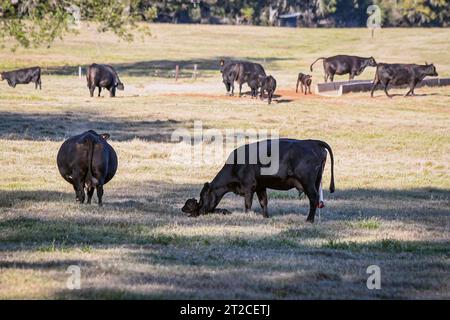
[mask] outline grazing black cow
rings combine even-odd
[[[94,63],[88,67],[87,78],[87,86],[90,92],[90,96],[93,97],[95,88],[98,87],[98,95],[100,98],[101,88],[106,88],[110,93],[110,97],[115,97],[116,92],[116,88],[119,90],[124,90],[124,86],[122,82],[121,82],[117,73],[113,67],[109,65],[99,64]]]
[[[220,69],[227,92],[228,93],[234,94],[234,82],[238,82],[239,86],[239,97],[242,93],[242,85],[250,80],[253,75],[259,75],[266,76],[265,71],[261,64],[243,61],[226,61],[226,62],[222,59],[220,62]]]
[[[323,59],[323,65],[325,74],[324,77],[326,83],[329,77],[332,83],[335,74],[340,75],[349,74],[349,80],[355,79],[353,78],[359,75],[363,72],[365,68],[369,66],[376,67],[377,63],[373,57],[365,58],[356,56],[340,55],[335,56],[326,58],[322,57],[317,59],[312,63],[310,67],[310,71],[313,71],[313,65],[319,60]]]
[[[297,81],[296,89],[296,93],[298,93],[298,88],[300,83],[301,90],[302,94],[304,92],[305,96],[307,93],[307,89],[309,89],[309,93],[311,94],[311,90],[312,76],[301,73],[299,73]],[[303,92],[303,87],[305,88]]]
[[[261,86],[260,94],[260,98],[263,99],[263,96],[264,92],[267,92],[268,96],[268,104],[271,104],[274,92],[275,92],[276,88],[276,80],[270,75],[263,79]]]
[[[9,86],[15,88],[17,84],[27,84],[31,82],[35,83],[35,89],[40,88],[38,89],[42,89],[41,80],[41,67],[30,67],[32,68],[27,68],[5,72],[0,73],[0,78],[2,81],[6,79]]]
[[[387,89],[389,85],[409,85],[409,90],[404,96],[415,95],[414,90],[416,85],[420,82],[427,76],[439,76],[434,65],[425,63],[425,65],[409,64],[392,64],[380,63],[377,67],[374,81],[371,92],[371,98],[377,85],[381,83],[384,87],[385,94],[392,99],[392,95],[389,95]]]
[[[256,193],[263,211],[263,216],[268,217],[267,201],[268,203],[266,188],[278,190],[288,190],[295,188],[300,192],[304,192],[309,199],[310,207],[307,222],[314,222],[316,208],[319,204],[319,189],[325,165],[328,150],[331,160],[331,173],[330,192],[333,193],[335,189],[334,180],[334,160],[331,147],[323,141],[315,140],[273,139],[245,145],[234,150],[230,155],[227,162],[210,183],[205,183],[200,193],[200,199],[197,206],[195,199],[190,199],[191,210],[197,210],[193,216],[210,213],[214,211],[224,195],[231,192],[245,197],[245,212],[251,209],[254,193]],[[261,170],[273,165],[278,159],[278,169],[271,174]],[[271,157],[271,162],[266,161],[265,156]],[[261,147],[264,151],[260,154]],[[278,143],[278,147],[273,144]]]
[[[99,206],[102,206],[103,186],[113,178],[117,170],[118,162],[116,153],[106,140],[111,136],[108,134],[97,134],[94,130],[90,130],[79,135],[74,136],[66,140],[62,145],[57,156],[57,163],[60,174],[66,181],[72,184],[76,194],[76,200],[83,204],[85,199],[85,186],[87,190],[87,202],[89,205],[96,187]]]

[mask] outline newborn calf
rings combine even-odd
[[[301,73],[299,73],[296,88],[296,93],[298,93],[298,88],[300,83],[301,90],[302,94],[304,92],[305,96],[307,93],[307,89],[309,89],[309,93],[311,94],[311,90],[312,76]],[[305,90],[303,92],[303,86],[305,86]]]
[[[198,201],[194,198],[192,198],[187,200],[185,204],[182,208],[182,212],[187,213],[189,217],[196,217],[200,215],[199,210],[199,206],[200,208]],[[216,208],[218,209],[214,209],[213,213],[227,214],[231,214],[231,212],[226,209],[222,209]]]

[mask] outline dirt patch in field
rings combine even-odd
[[[296,100],[313,99],[326,99],[326,97],[318,95],[313,94],[309,94],[305,95],[302,93],[296,93],[295,90],[280,89],[276,91],[273,101],[276,103],[287,103],[292,102]],[[236,92],[234,96],[230,96],[224,93],[220,94],[216,93],[210,93],[188,92],[181,93],[164,93],[160,95],[167,96],[173,96],[194,97],[201,98],[222,99],[226,100],[241,99],[252,99],[250,92],[243,92],[243,94],[240,98]],[[268,98],[265,96],[265,100]]]

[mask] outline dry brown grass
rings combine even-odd
[[[449,30],[382,30],[374,44],[366,39],[368,30],[300,30],[196,26],[154,25],[154,37],[143,43],[119,44],[109,35],[100,35],[101,47],[110,50],[104,61],[118,64],[145,61],[136,67],[134,76],[121,69],[126,90],[116,98],[89,98],[84,81],[68,75],[44,76],[42,92],[23,85],[13,89],[1,83],[0,106],[0,298],[416,298],[449,298],[450,184],[450,95],[448,87],[417,89],[424,96],[388,99],[380,92],[371,100],[366,93],[345,95],[341,98],[294,95],[295,73],[305,69],[316,56],[344,52],[385,57],[384,61],[434,61],[441,75],[450,75],[449,44]],[[263,219],[255,202],[252,213],[243,214],[243,198],[227,195],[220,206],[234,211],[230,216],[213,215],[192,219],[183,215],[179,209],[187,198],[197,196],[203,183],[212,179],[221,164],[190,167],[171,161],[170,135],[177,127],[192,128],[194,121],[202,121],[204,128],[262,128],[279,130],[283,137],[323,139],[331,145],[335,154],[337,192],[331,196],[326,192],[327,207],[322,213],[322,221],[314,225],[306,224],[307,201],[298,199],[296,192],[269,192],[270,219]],[[119,155],[119,169],[116,176],[105,188],[104,208],[75,204],[72,189],[59,175],[55,161],[57,151],[64,138],[90,128],[111,133],[111,143]],[[266,58],[266,67],[279,81],[278,102],[271,105],[248,98],[224,98],[224,88],[212,66],[202,70],[199,80],[183,79],[176,84],[172,79],[143,77],[148,68],[160,68],[165,72],[178,61],[204,60],[207,65],[223,55],[244,58]],[[48,51],[38,49],[13,55],[7,50],[0,51],[0,60],[6,66],[42,63],[55,66],[85,64],[97,59],[94,38],[84,31],[80,36],[71,38]],[[378,264],[382,271],[382,289],[373,291],[366,289],[366,267]],[[66,288],[66,267],[79,264],[82,272],[82,289],[71,291]],[[165,60],[165,64],[153,65],[154,60]],[[328,186],[329,170],[328,166],[324,183]],[[318,67],[314,73],[317,79],[321,73]],[[363,78],[372,76],[370,70]]]

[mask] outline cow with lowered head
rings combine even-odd
[[[253,77],[255,75],[267,76],[266,75],[265,71],[261,64],[251,62],[243,61],[224,61],[223,58],[220,62],[220,70],[222,74],[223,80],[228,94],[234,95],[234,84],[236,81],[239,85],[239,97],[242,93],[242,85],[249,82]]]
[[[93,97],[95,88],[98,87],[98,95],[100,98],[101,89],[106,88],[110,93],[110,97],[115,97],[116,89],[120,90],[124,90],[124,85],[120,80],[118,74],[112,66],[103,64],[96,64],[94,63],[88,67],[87,78],[87,86],[90,92],[90,96]]]
[[[310,67],[310,71],[313,71],[313,65],[319,60],[323,59],[324,74],[325,72],[324,79],[326,83],[329,77],[331,82],[333,82],[334,76],[335,74],[340,75],[349,74],[349,80],[353,80],[355,76],[359,76],[368,66],[372,67],[376,67],[377,63],[373,57],[367,58],[360,57],[356,56],[342,55],[336,55],[338,56],[327,57],[329,58],[322,57],[317,59],[312,63]]]
[[[62,145],[57,156],[57,166],[62,177],[73,186],[76,194],[76,200],[83,204],[85,200],[85,188],[87,192],[87,203],[90,204],[95,189],[97,190],[98,204],[102,207],[103,186],[113,178],[117,170],[118,162],[116,153],[106,140],[111,136],[107,133],[101,134],[97,134],[94,130],[90,130],[79,135],[74,136],[66,140]]]
[[[392,95],[389,95],[387,90],[389,85],[395,86],[408,85],[410,90],[404,96],[415,95],[414,90],[417,84],[421,82],[426,76],[439,76],[434,65],[425,63],[425,65],[409,64],[392,64],[380,63],[377,67],[374,81],[371,92],[371,97],[373,97],[374,90],[380,83],[383,85],[385,93],[388,97],[392,98]]]
[[[2,81],[5,80],[7,81],[9,86],[15,88],[17,84],[27,84],[31,82],[35,83],[35,89],[40,88],[38,89],[42,89],[41,80],[41,67],[33,67],[29,68],[22,69],[5,72],[0,73],[0,78]]]
[[[251,210],[254,193],[256,193],[263,212],[263,217],[269,217],[267,205],[268,204],[267,189],[284,190],[296,189],[300,192],[304,192],[309,199],[310,207],[307,222],[314,222],[316,209],[319,204],[319,190],[328,150],[331,160],[331,174],[330,193],[334,192],[334,160],[331,147],[323,141],[315,140],[271,139],[241,146],[231,153],[226,163],[211,182],[205,183],[200,193],[200,200],[189,199],[183,208],[185,212],[189,212],[191,216],[196,216],[214,212],[224,195],[230,192],[243,196],[245,200],[245,211]]]

